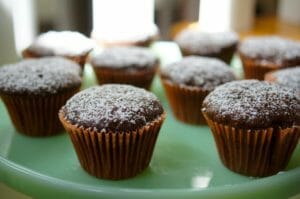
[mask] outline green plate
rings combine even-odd
[[[263,178],[246,177],[232,172],[222,165],[216,151],[212,135],[208,127],[202,127],[183,124],[175,120],[171,113],[159,80],[156,78],[153,85],[153,91],[161,100],[168,114],[158,139],[150,166],[141,174],[131,179],[119,181],[100,180],[87,174],[80,166],[67,134],[62,134],[57,136],[45,138],[36,138],[28,137],[18,134],[13,127],[2,101],[0,101],[0,181],[19,191],[35,198],[123,198],[137,199],[144,198],[183,198],[187,199],[194,198],[284,198],[300,194],[300,145],[296,149],[286,170],[274,176]],[[152,47],[162,58],[162,65],[181,58],[177,47],[173,43],[159,42]],[[88,87],[95,84],[95,78],[90,66],[86,65],[84,87]]]

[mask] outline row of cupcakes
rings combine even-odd
[[[183,56],[193,55],[218,58],[229,65],[237,48],[243,65],[245,79],[256,79],[263,80],[266,73],[271,71],[300,65],[300,43],[295,41],[274,36],[256,37],[251,37],[246,39],[238,45],[239,41],[238,35],[234,32],[214,33],[199,32],[198,30],[184,30],[175,38],[175,42],[179,45]],[[127,47],[117,48],[107,48],[99,55],[93,56],[91,63],[94,67],[99,83],[126,83],[149,89],[155,72],[158,67],[158,60],[149,49],[141,47]],[[89,39],[77,32],[63,31],[59,32],[51,31],[42,34],[27,48],[22,53],[24,58],[34,58],[48,56],[62,56],[78,63],[83,67],[87,59],[89,54],[95,46],[93,42]]]
[[[72,140],[82,167],[90,173],[98,177],[112,179],[120,179],[133,176],[140,172],[148,166],[152,153],[156,138],[165,116],[163,109],[157,98],[148,92],[134,87],[118,85],[109,85],[89,89],[74,96],[63,106],[69,97],[78,91],[81,81],[80,75],[81,71],[79,66],[73,62],[60,58],[44,58],[35,60],[27,60],[14,65],[1,68],[1,96],[7,107],[13,122],[17,129],[22,132],[25,128],[30,132],[42,132],[45,127],[52,129],[52,121],[59,124],[57,114],[60,108],[60,119]],[[274,84],[256,81],[235,81],[236,77],[225,63],[217,59],[192,56],[167,66],[159,72],[173,111],[177,118],[188,123],[203,121],[201,110],[214,135],[220,156],[225,166],[239,173],[254,176],[263,176],[275,174],[285,167],[299,139],[299,97],[295,89],[290,89]],[[145,56],[145,50],[133,48],[112,48],[98,56],[92,61],[97,74],[97,67],[101,70],[117,70],[121,65],[125,65],[125,72],[135,74],[128,80],[137,78],[137,71],[144,71],[149,68],[157,69],[157,60],[151,56]],[[118,155],[125,151],[134,155],[130,160]],[[279,78],[277,73],[270,76]],[[124,163],[124,167],[120,168],[120,163]],[[132,168],[131,161],[136,163]],[[126,78],[128,74],[120,74]],[[119,81],[115,76],[112,80]],[[29,129],[41,128],[35,131]],[[248,150],[251,144],[253,150]],[[149,154],[144,157],[140,154]],[[66,95],[69,90],[71,95]],[[100,153],[106,150],[105,154]]]
[[[105,49],[102,53],[92,56],[91,63],[94,69],[97,79],[100,84],[109,83],[125,83],[148,89],[149,91],[152,80],[158,68],[159,60],[147,47],[120,47],[113,47]],[[95,46],[94,42],[78,32],[64,31],[59,32],[55,31],[50,31],[40,35],[30,46],[23,50],[22,54],[24,58],[37,58],[53,56],[58,56],[66,58],[76,62],[84,69],[84,65],[88,60],[89,55]]]
[[[132,177],[143,171],[149,164],[160,128],[166,116],[165,112],[160,102],[155,95],[143,89],[127,85],[113,84],[107,83],[125,83],[149,89],[159,63],[157,58],[149,49],[142,47],[123,47],[109,48],[91,60],[98,82],[104,86],[94,87],[79,92],[82,82],[83,69],[88,57],[94,46],[93,42],[79,33],[67,31],[59,32],[51,31],[41,35],[27,48],[22,53],[23,57],[27,59],[17,63],[6,65],[0,68],[0,95],[7,109],[13,124],[18,132],[30,136],[48,136],[60,133],[65,129],[68,133],[73,145],[82,168],[92,175],[100,178],[117,180]]]
[[[74,62],[61,58],[54,57],[22,61],[16,64],[5,66],[0,69],[0,94],[7,108],[13,123],[18,131],[33,136],[50,135],[58,132],[61,128],[58,117],[71,138],[81,166],[90,174],[100,178],[109,179],[122,179],[132,177],[143,171],[149,164],[160,128],[165,118],[165,112],[159,100],[151,93],[143,89],[127,85],[111,84],[90,88],[75,94],[79,89],[81,82],[80,72],[81,68]],[[294,89],[271,83],[254,80],[233,81],[234,75],[224,62],[212,58],[194,57],[187,57],[168,70],[169,66],[162,73],[163,84],[174,84],[179,79],[179,85],[166,89],[175,90],[180,87],[174,99],[185,99],[174,102],[179,106],[182,101],[184,106],[181,110],[201,118],[201,110],[214,136],[220,157],[225,166],[234,171],[245,175],[256,176],[267,176],[275,174],[285,168],[298,142],[300,135],[300,104],[299,93]],[[200,92],[200,99],[189,94],[186,98],[181,96],[191,91]],[[203,90],[207,89],[211,91],[206,97],[195,85],[201,85]],[[181,83],[190,84],[193,89],[189,90],[188,86]],[[195,107],[183,109],[191,104]],[[179,67],[185,72],[180,73]],[[207,70],[207,65],[212,65]]]
[[[285,169],[298,143],[300,136],[300,65],[287,68],[272,70],[264,75],[265,81],[253,80],[238,80],[227,64],[219,59],[192,55],[188,55],[179,61],[168,65],[161,69],[160,76],[169,102],[174,116],[179,120],[191,124],[208,124],[214,137],[219,156],[223,164],[232,171],[249,176],[268,176],[273,175]],[[300,56],[300,52],[291,52],[293,58]],[[282,49],[281,53],[285,52],[287,55],[286,49]]]
[[[214,57],[222,60],[228,64],[230,63],[235,52],[236,52],[237,50],[243,65],[245,79],[256,79],[263,80],[266,73],[272,71],[289,67],[292,67],[300,65],[300,43],[292,40],[276,36],[263,36],[249,37],[245,39],[239,45],[239,38],[237,34],[233,32],[206,33],[194,29],[185,29],[176,36],[175,41],[181,49],[183,56],[194,55],[210,57]]]
[[[62,127],[59,122],[57,117],[57,113],[60,107],[73,95],[80,90],[84,66],[90,53],[95,46],[92,41],[81,34],[77,32],[67,31],[55,32],[57,31],[50,31],[40,35],[28,48],[24,49],[22,55],[26,59],[17,63],[6,65],[0,68],[1,72],[0,77],[0,92],[3,100],[7,107],[13,123],[18,131],[27,135],[38,136],[53,135],[61,131]],[[158,59],[149,49],[142,47],[116,47],[114,48],[109,48],[102,53],[91,60],[95,73],[100,84],[113,83],[129,84],[144,88],[149,89],[153,78],[158,67]]]
[[[201,112],[202,103],[206,96],[217,87],[228,82],[239,80],[226,63],[214,58],[195,56],[186,56],[181,60],[170,64],[164,67],[160,71],[160,77],[173,113],[176,118],[181,121],[190,124],[202,125],[207,123],[206,122]],[[280,85],[284,87],[288,87],[295,90],[296,94],[300,95],[300,66],[273,71],[266,73],[265,78],[266,81]]]
[[[160,72],[161,79],[174,116],[179,120],[191,124],[207,124],[211,129],[221,161],[226,167],[235,172],[249,176],[268,176],[273,175],[285,169],[290,159],[292,154],[298,143],[300,135],[300,66],[266,73],[266,81],[252,80],[238,80],[227,64],[218,59],[198,56],[186,56],[181,60],[164,67]]]
[[[158,98],[152,93],[143,89],[123,84],[108,84],[93,87],[79,92],[82,81],[81,73],[82,69],[77,63],[62,57],[43,57],[45,58],[27,59],[14,64],[6,65],[0,68],[0,95],[6,107],[13,125],[19,133],[30,136],[49,136],[63,132],[63,127],[67,131],[75,149],[78,159],[83,169],[92,175],[100,178],[117,180],[132,177],[143,171],[149,164],[158,135],[166,114]]]

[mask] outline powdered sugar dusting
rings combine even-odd
[[[279,64],[285,61],[296,59],[300,59],[300,43],[295,41],[274,36],[265,36],[263,37],[251,37],[245,40],[241,45],[239,49],[241,53],[245,56],[252,58],[259,58],[272,61]]]
[[[95,45],[92,40],[86,37],[82,34],[78,32],[70,31],[50,31],[40,35],[33,44],[29,46],[29,50],[33,51],[38,54],[43,53],[50,56],[54,55],[67,56],[76,56],[87,53],[93,49]]]
[[[276,78],[275,82],[283,86],[285,86],[296,89],[298,92],[299,94],[300,92],[300,66],[296,66],[298,67],[284,69],[273,72],[272,75]]]
[[[80,92],[67,101],[66,105],[62,109],[65,116],[72,124],[78,124],[79,126],[90,127],[94,127],[101,131],[106,131],[110,130],[115,131],[128,131],[135,130],[159,117],[163,112],[162,106],[155,95],[143,89],[142,89],[127,85],[111,84],[105,84],[107,85],[93,87]]]
[[[152,67],[156,64],[158,60],[156,56],[148,49],[143,47],[135,47],[131,46],[133,47],[115,47],[104,50],[102,53],[96,56],[92,59],[92,63],[94,67],[102,67],[123,68],[131,67],[138,68],[143,68]]]
[[[206,113],[211,119],[224,124],[230,124],[231,126],[255,129],[273,127],[289,127],[295,124],[300,125],[300,98],[296,94],[295,90],[266,82],[262,82],[255,80],[243,80],[241,81],[236,81],[228,83],[218,87],[205,98],[202,111]]]
[[[227,32],[211,33],[201,32],[197,30],[185,30],[181,32],[180,32],[178,36],[176,36],[175,40],[181,48],[186,49],[187,49],[191,52],[196,54],[200,54],[219,53],[222,49],[238,43],[238,37],[236,33],[232,32]]]
[[[209,91],[213,90],[217,86],[236,79],[235,75],[228,66],[228,65],[221,61],[217,59],[213,58],[202,57],[196,56],[187,56],[180,61],[172,64],[168,65],[162,69],[162,76],[176,83],[191,86],[197,86]]]
[[[81,79],[80,77],[81,69],[79,65],[73,62],[63,58],[55,57],[48,58],[32,59],[25,60],[15,64],[6,65],[0,68],[0,93],[15,93],[13,94],[21,93],[34,94],[53,93],[57,93],[60,89],[78,87],[81,83]]]

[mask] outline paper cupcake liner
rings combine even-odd
[[[162,114],[160,117],[149,124],[135,131],[129,132],[100,132],[95,129],[76,126],[69,123],[66,119],[61,110],[59,117],[63,125],[70,137],[76,152],[79,161],[83,169],[87,171],[90,174],[99,178],[117,180],[128,178],[135,176],[147,168],[151,159],[156,141],[158,135],[162,124],[165,118],[165,114]]]
[[[257,60],[254,58],[249,58],[245,56],[240,53],[240,58],[242,62],[244,71],[244,78],[247,79],[253,79],[264,80],[266,73],[278,70],[285,68],[294,67],[300,64],[300,63],[299,59],[291,60],[286,60],[279,64],[263,61]]]
[[[118,70],[105,68],[97,67],[93,67],[99,84],[115,83],[124,84],[128,84],[132,85],[149,90],[155,74],[157,69],[157,65],[151,69],[136,71],[130,72],[132,71],[126,72],[126,70]]]
[[[87,53],[82,55],[76,56],[65,56],[65,58],[67,58],[77,63],[81,66],[82,71],[84,70],[84,66],[88,57],[88,54],[90,53]]]
[[[214,138],[220,158],[226,167],[233,171],[244,175],[257,177],[261,177],[273,175],[285,169],[297,144],[300,137],[300,126],[294,126],[290,128],[280,129],[282,128],[268,128],[259,130],[243,129],[232,127],[227,125],[223,125],[213,121],[204,115],[213,134]]]
[[[210,93],[199,88],[193,87],[190,88],[186,86],[182,86],[176,85],[167,80],[162,79],[163,86],[165,90],[173,115],[179,120],[186,123],[193,124],[206,124],[206,122],[203,116],[201,110],[203,99]]]
[[[75,56],[63,56],[63,57],[73,61],[79,64],[80,65],[82,70],[84,69],[84,66],[86,62],[86,60],[89,54],[89,52],[86,53],[81,55]],[[22,57],[25,58],[38,58],[45,57],[40,55],[34,54],[34,53],[27,50],[24,50],[22,53]]]
[[[58,118],[57,114],[60,108],[65,104],[67,100],[79,90],[78,88],[69,91],[63,92],[58,94],[45,96],[23,95],[8,95],[2,94],[1,97],[7,109],[11,119],[14,126],[18,132],[30,136],[48,136],[56,134],[62,132],[63,128]]]
[[[276,82],[277,78],[273,75],[273,72],[269,72],[264,75],[264,80],[270,82]]]
[[[240,57],[242,62],[244,73],[244,78],[247,79],[253,79],[264,80],[264,78],[265,74],[271,71],[274,71],[280,68],[274,64],[267,64],[269,65],[263,64],[265,65],[260,64],[254,60],[247,58],[241,55]]]

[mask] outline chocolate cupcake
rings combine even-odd
[[[237,34],[233,32],[208,33],[196,30],[186,29],[181,32],[176,36],[175,41],[179,46],[183,55],[186,56],[191,55],[195,55],[211,57],[219,58],[228,64],[230,63],[235,52],[237,47],[238,41],[239,40]]]
[[[279,70],[272,72],[267,73],[265,76],[265,80],[271,82],[279,84],[282,86],[284,86],[292,88],[296,90],[300,96],[300,66],[296,66],[296,67]]]
[[[100,54],[92,58],[91,63],[93,67],[96,74],[97,78],[99,84],[115,83],[124,84],[128,84],[147,89],[150,89],[151,84],[154,76],[158,67],[158,59],[151,51],[146,48],[138,47],[115,47],[113,48],[109,48],[105,50]]]
[[[300,43],[295,41],[290,40],[274,36],[266,36],[262,37],[251,37],[243,41],[239,48],[239,52],[241,60],[243,64],[244,72],[244,77],[247,79],[256,79],[263,80],[266,73],[272,71],[289,67],[300,65]]]
[[[238,173],[249,176],[258,176],[260,177],[273,175],[284,169],[287,165],[300,137],[300,99],[296,94],[295,90],[266,82],[262,82],[257,80],[244,80],[231,82],[218,87],[206,97],[203,103],[202,111],[214,136],[219,155],[224,165],[231,170]]]
[[[92,37],[99,45],[107,47],[122,46],[132,46],[149,47],[159,36],[159,32],[158,28],[155,24],[151,24],[147,26],[146,27],[144,23],[142,28],[140,27],[135,25],[129,28],[127,24],[122,24],[120,27],[120,24],[117,26],[112,25],[111,28],[99,28],[99,31],[95,28],[92,33]],[[124,27],[121,26],[124,25]]]
[[[7,109],[11,119],[17,131],[30,136],[46,136],[59,133],[63,129],[56,114],[62,105],[64,105],[68,98],[69,98],[79,90],[81,83],[80,75],[81,71],[80,66],[74,62],[62,58],[54,57],[52,58],[29,59],[13,64],[4,66],[0,68],[0,95]]]
[[[228,65],[221,61],[214,58],[201,57],[195,56],[188,56],[179,61],[162,68],[160,75],[169,102],[173,113],[178,120],[192,124],[205,124],[205,120],[201,112],[201,108],[202,102],[209,92],[211,92],[217,86],[236,79],[234,73],[229,69]]]
[[[165,118],[165,113],[161,104],[153,94],[142,89],[127,85],[111,84],[94,87],[85,90],[77,94],[67,101],[66,105],[62,107],[59,113],[59,117],[66,130],[69,134],[81,165],[88,173],[99,178],[118,180],[132,177],[140,173],[148,166],[151,159],[155,143],[161,126]]]
[[[92,41],[83,35],[77,32],[69,31],[59,31],[61,32],[54,31],[50,31],[40,35],[30,46],[23,50],[22,54],[24,58],[36,58],[48,56],[61,56],[72,60],[76,62],[83,68],[87,58],[89,52],[93,49],[94,45]]]

